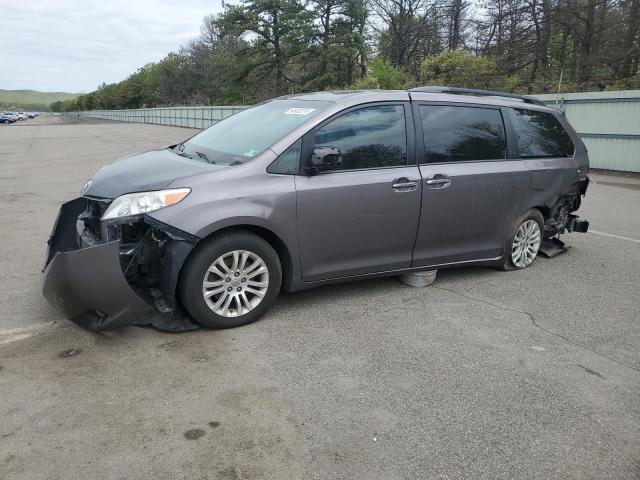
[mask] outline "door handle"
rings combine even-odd
[[[392,185],[392,188],[397,191],[403,192],[408,191],[414,191],[417,187],[419,182],[405,178],[396,179]]]
[[[448,184],[452,182],[448,179],[440,178],[442,179],[430,179],[425,182],[429,185],[437,185]]]
[[[451,179],[448,177],[441,175],[436,175],[432,178],[430,178],[425,181],[425,183],[433,188],[445,188],[451,184]]]

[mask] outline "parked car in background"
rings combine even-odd
[[[16,116],[9,113],[3,112],[1,113],[0,114],[0,123],[5,124],[13,123],[17,121],[17,120]]]
[[[22,121],[35,118],[39,115],[39,113],[33,112],[21,112],[5,111],[0,114],[14,121]]]
[[[475,90],[432,87],[400,91],[358,91],[309,93],[278,98],[233,115],[175,146],[123,158],[100,170],[82,188],[80,197],[62,206],[49,242],[43,295],[73,321],[92,330],[112,329],[131,324],[159,324],[184,312],[201,325],[216,328],[235,327],[256,320],[272,305],[281,289],[293,291],[336,282],[469,265],[495,266],[505,270],[526,269],[536,258],[543,241],[568,231],[587,231],[588,223],[574,215],[588,186],[588,157],[585,145],[561,113],[530,97]]]

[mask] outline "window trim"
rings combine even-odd
[[[507,131],[507,144],[509,159],[516,160],[521,160],[519,145],[517,141],[517,136],[512,122],[510,113],[508,111],[510,107],[500,107],[504,124]]]
[[[460,164],[486,162],[499,162],[519,160],[520,159],[514,156],[514,146],[517,147],[517,143],[513,143],[512,133],[510,129],[511,124],[506,121],[504,107],[492,104],[482,104],[461,102],[439,101],[416,100],[411,102],[413,109],[413,115],[416,132],[420,131],[423,135],[416,135],[416,154],[418,165],[423,166]],[[439,106],[464,107],[497,110],[501,116],[505,132],[506,150],[507,154],[506,158],[494,159],[472,160],[465,160],[438,162],[423,162],[425,144],[424,137],[424,133],[420,111],[420,106]]]
[[[554,112],[528,108],[514,107],[503,107],[506,112],[506,117],[508,120],[512,131],[515,148],[515,152],[518,158],[524,161],[527,160],[533,160],[564,159],[574,159],[577,152],[576,143],[570,132],[565,125],[559,116],[559,115]],[[523,110],[536,112],[551,115],[556,120],[571,142],[573,149],[571,155],[559,156],[555,155],[535,156],[522,156],[519,144],[517,138],[516,128],[513,124],[511,111],[515,111],[516,110]]]
[[[417,155],[415,127],[412,118],[411,102],[399,100],[397,101],[378,101],[363,103],[351,106],[340,111],[325,119],[302,136],[302,146],[300,166],[299,171],[302,176],[311,176],[305,172],[305,167],[309,165],[311,161],[315,133],[320,129],[331,122],[347,114],[360,109],[381,106],[399,106],[403,107],[405,123],[405,129],[407,162],[405,165],[401,165],[355,169],[348,169],[314,173],[313,176],[345,173],[362,171],[383,170],[398,168],[415,167],[417,164]]]
[[[296,175],[300,175],[301,170],[302,146],[302,138],[303,137],[299,138],[288,147],[270,163],[265,170],[267,174],[274,175],[283,175],[287,176]],[[278,172],[271,171],[276,162],[284,155],[288,153],[290,149],[294,147],[300,141],[300,154],[297,161],[297,167],[294,172],[290,173]]]

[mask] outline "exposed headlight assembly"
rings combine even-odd
[[[107,209],[101,220],[106,220],[132,216],[148,213],[177,203],[184,199],[190,193],[191,189],[187,188],[181,188],[177,189],[173,189],[125,194],[115,199]]]

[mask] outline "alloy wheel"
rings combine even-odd
[[[269,273],[265,261],[255,253],[245,250],[234,250],[220,256],[212,263],[205,274],[202,286],[202,293],[208,307],[218,315],[226,317],[236,317],[244,315],[257,307],[266,294],[269,286]]]
[[[539,224],[534,220],[530,219],[522,223],[518,229],[513,239],[511,251],[511,258],[514,265],[519,268],[524,268],[530,265],[536,257],[541,243],[541,233]]]

